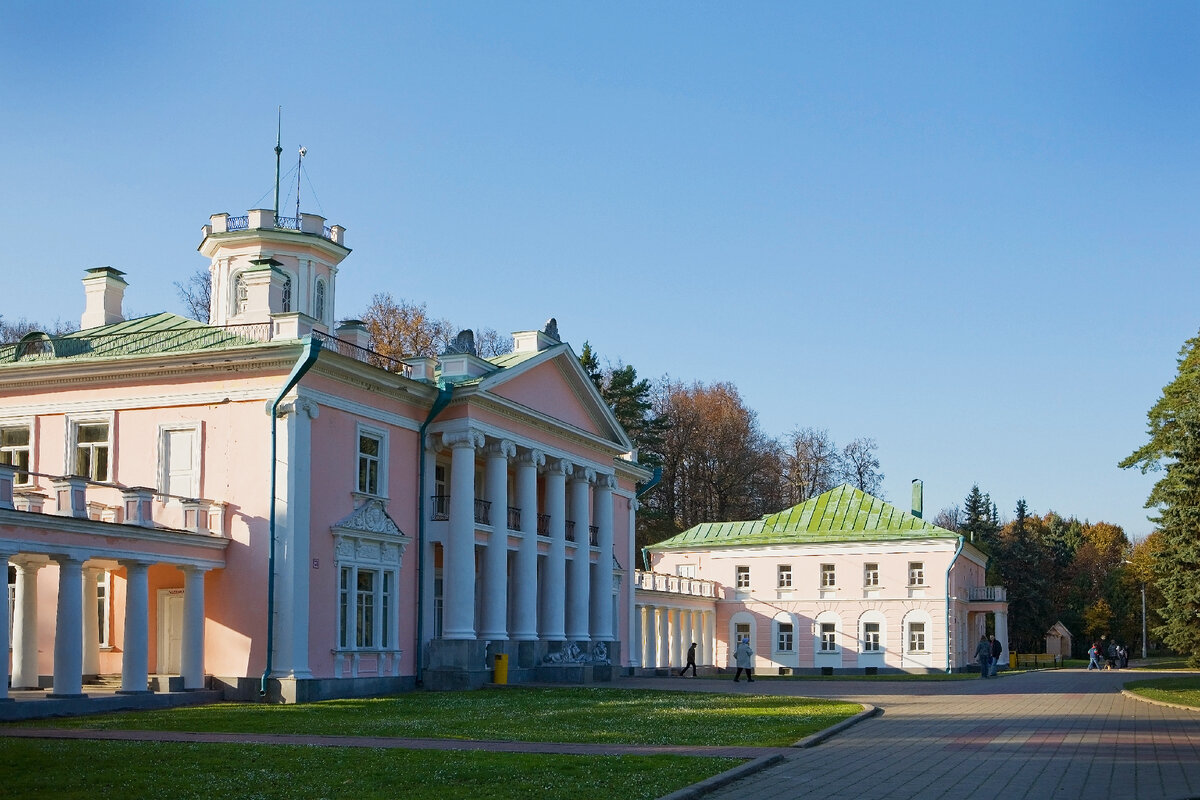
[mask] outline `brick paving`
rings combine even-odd
[[[997,679],[941,682],[878,682],[756,681],[754,692],[841,698],[880,705],[884,713],[855,725],[812,749],[791,751],[783,761],[702,795],[711,799],[766,800],[812,796],[833,800],[868,797],[883,800],[966,798],[978,794],[1010,800],[1119,798],[1170,799],[1200,797],[1200,712],[1156,705],[1122,695],[1119,688],[1128,680],[1154,677],[1153,673],[1059,670],[1001,676]],[[686,688],[742,691],[727,681],[697,680]],[[663,685],[661,681],[629,681],[628,685]]]

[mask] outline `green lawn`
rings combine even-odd
[[[173,800],[329,798],[431,800],[464,800],[559,797],[601,797],[616,800],[651,800],[733,767],[738,760],[673,756],[596,757],[286,746],[1,739],[0,744],[0,795],[6,798],[54,798],[58,800],[93,800],[97,798],[169,798]]]
[[[1126,689],[1136,694],[1155,700],[1200,708],[1200,676],[1194,676],[1187,677],[1174,677],[1134,681],[1124,685]]]
[[[293,705],[231,704],[35,721],[23,725],[82,728],[275,733],[598,743],[785,746],[861,711],[860,705],[835,701],[773,696],[591,688],[523,688],[519,689],[485,689],[467,692],[416,692],[381,698],[338,700]]]

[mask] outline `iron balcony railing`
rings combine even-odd
[[[275,216],[273,228],[285,230],[303,231],[300,218],[283,216]],[[226,219],[225,231],[230,232],[249,230],[249,214],[240,216],[231,216]],[[331,226],[325,225],[322,229],[322,236],[330,241],[335,240]]]
[[[537,514],[537,533],[539,536],[548,537],[549,535],[550,514]]]
[[[312,333],[313,338],[320,340],[323,347],[354,359],[380,368],[396,374],[411,376],[411,367],[400,360],[381,354],[314,329]]]
[[[476,499],[474,502],[474,519],[477,524],[490,525],[490,501]]]
[[[565,537],[566,541],[573,542],[575,541],[575,520],[565,520]]]
[[[589,546],[598,546],[598,536],[599,530],[598,526],[593,525],[589,527]]]
[[[431,521],[444,521],[449,519],[449,495],[433,495],[431,498]]]
[[[521,509],[509,506],[507,510],[507,526],[509,530],[519,531],[521,527]]]
[[[297,231],[301,230],[300,221],[299,217],[291,217],[275,216],[275,227],[279,229],[295,230]]]
[[[226,221],[226,230],[230,232],[248,229],[249,221],[249,215],[242,215],[244,216],[228,217]]]

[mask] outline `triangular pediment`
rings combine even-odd
[[[632,446],[627,436],[568,346],[561,345],[491,375],[481,382],[480,389],[495,397],[529,409],[541,416],[557,420],[593,436],[610,441],[621,451],[630,451]]]

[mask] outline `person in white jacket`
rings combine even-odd
[[[749,682],[753,682],[753,659],[754,651],[749,647],[748,639],[743,638],[734,653],[736,668],[734,682],[738,682],[743,670],[745,671]]]

